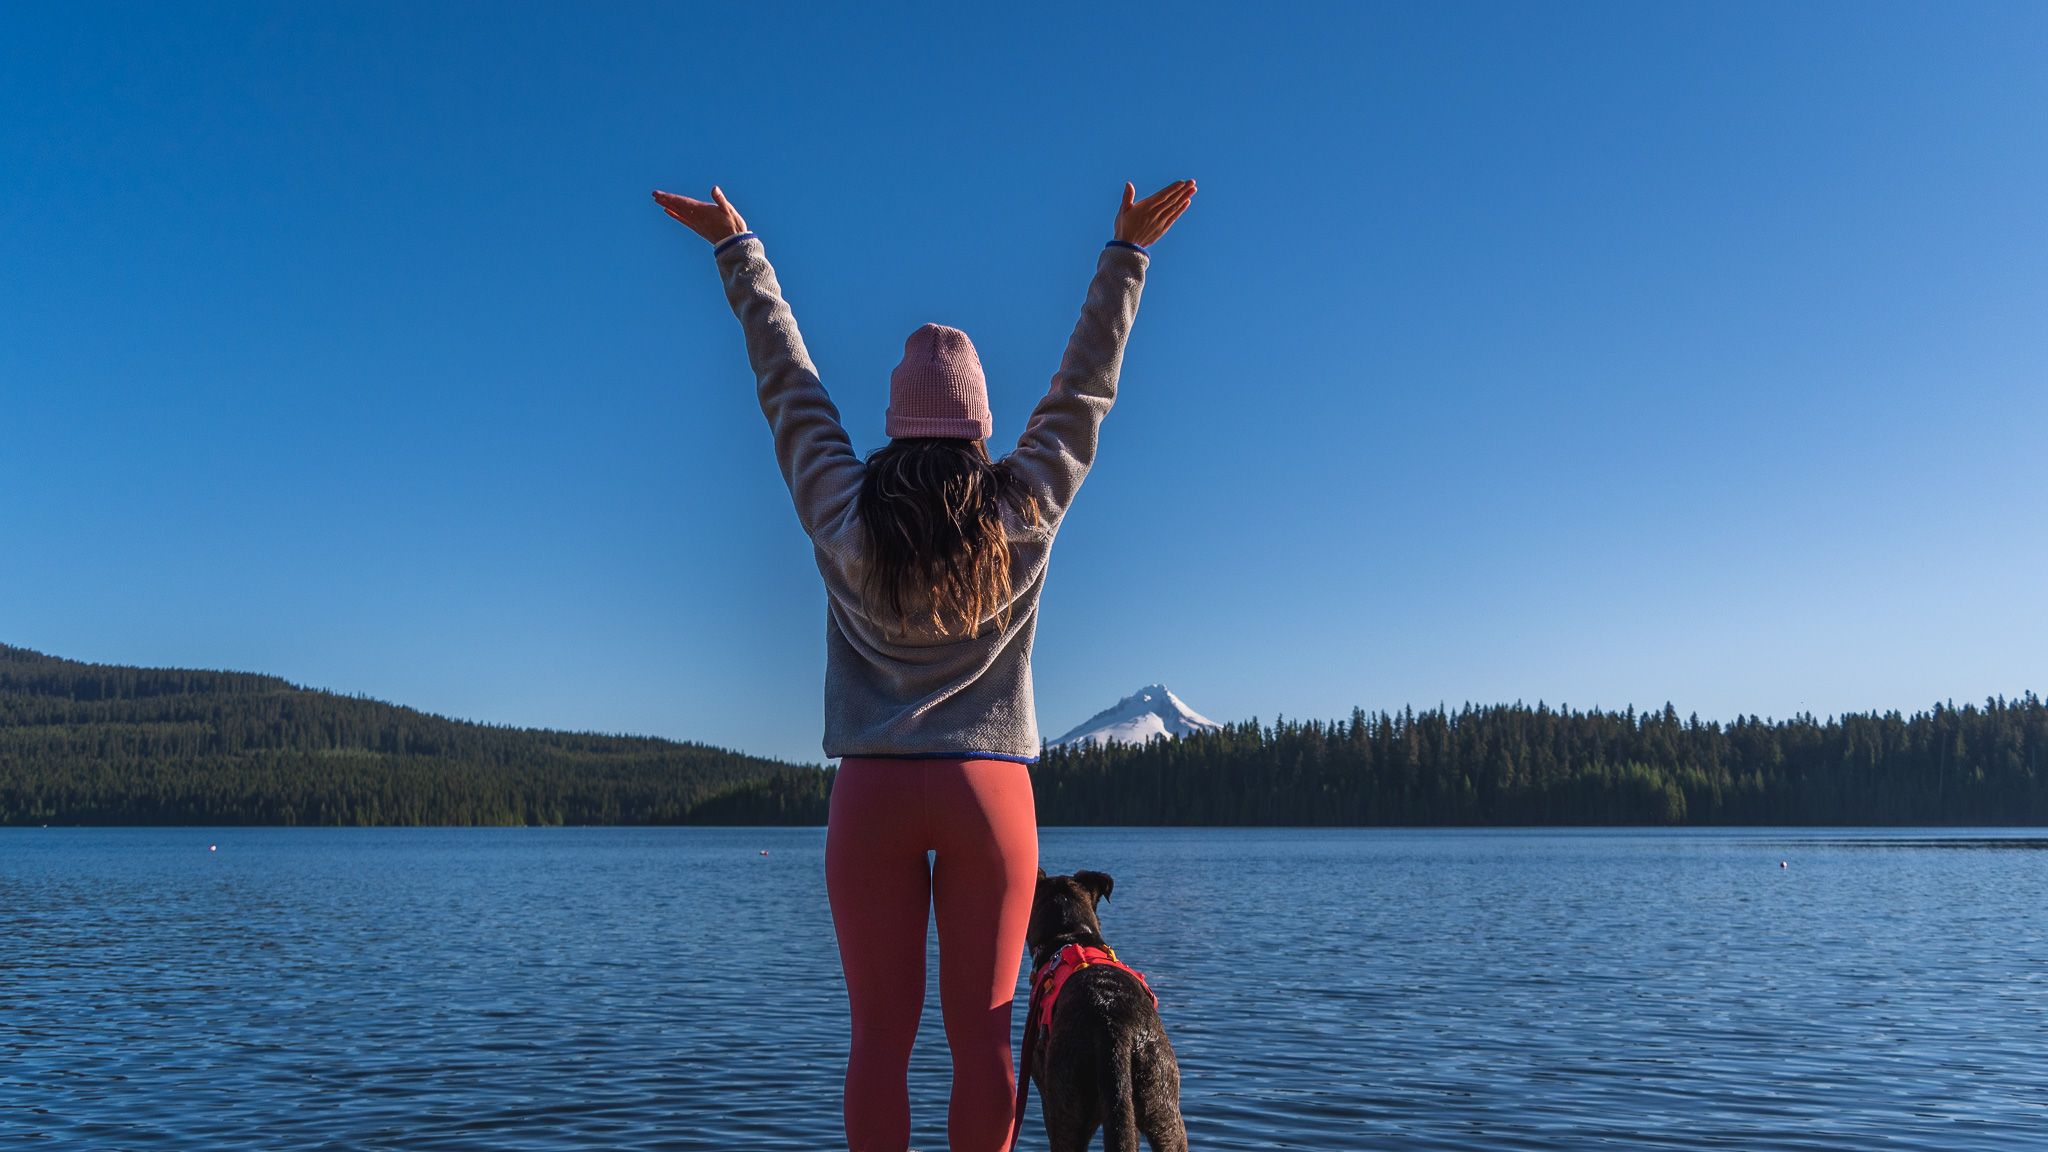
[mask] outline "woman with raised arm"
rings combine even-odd
[[[993,430],[983,370],[966,334],[930,323],[911,334],[890,380],[886,445],[863,460],[856,454],[805,348],[760,241],[718,188],[709,203],[656,191],[664,211],[711,243],[730,304],[740,320],[779,462],[828,592],[824,752],[841,761],[831,799],[826,852],[827,887],[851,1006],[851,1043],[843,1104],[852,1152],[906,1152],[910,1130],[907,1071],[923,1002],[927,917],[935,910],[941,951],[940,998],[954,1072],[948,1123],[953,1152],[1000,1152],[1008,1141],[1014,1086],[1010,1016],[1037,872],[1035,812],[1028,766],[1039,753],[1029,661],[1050,545],[1096,454],[1098,427],[1114,401],[1120,364],[1148,266],[1147,251],[1190,204],[1195,182],[1182,180],[1140,201],[1129,184],[1060,367],[1011,455],[993,461],[984,445]]]

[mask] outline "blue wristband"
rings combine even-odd
[[[714,248],[713,253],[715,257],[727,248],[746,239],[758,239],[757,234],[750,231],[735,234],[719,242]]]
[[[1123,240],[1117,239],[1111,239],[1106,246],[1115,246],[1127,248],[1138,252],[1142,254],[1149,254],[1146,246]]]

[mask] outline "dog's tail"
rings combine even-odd
[[[1101,1083],[1099,1087],[1104,1105],[1103,1142],[1104,1152],[1139,1152],[1140,1131],[1137,1117],[1133,1070],[1134,1048],[1128,1038],[1120,1037],[1101,1070]]]

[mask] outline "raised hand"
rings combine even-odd
[[[1147,247],[1160,239],[1190,204],[1196,189],[1194,180],[1181,180],[1142,200],[1136,200],[1134,185],[1126,183],[1122,203],[1115,220],[1115,239]]]
[[[748,230],[746,223],[719,188],[713,187],[714,202],[701,201],[660,191],[653,192],[652,196],[669,216],[688,227],[706,240],[715,244],[731,236]]]

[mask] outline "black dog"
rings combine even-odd
[[[1105,1152],[1137,1152],[1141,1132],[1154,1152],[1186,1152],[1187,1140],[1178,1102],[1180,1072],[1150,989],[1139,976],[1117,964],[1101,934],[1096,905],[1111,894],[1113,882],[1108,874],[1088,871],[1050,877],[1040,870],[1026,939],[1033,958],[1033,1003],[1038,1004],[1053,981],[1064,975],[1046,1030],[1033,1037],[1039,1018],[1026,1020],[1027,1071],[1040,1092],[1042,1115],[1051,1152],[1085,1152],[1097,1128],[1103,1129]],[[1090,961],[1083,967],[1069,962],[1077,958]],[[1065,952],[1071,945],[1089,952]]]

